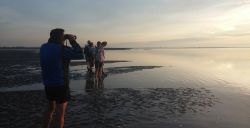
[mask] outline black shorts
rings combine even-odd
[[[104,63],[99,61],[95,61],[95,68],[99,68],[103,67],[103,65]]]
[[[50,101],[56,101],[57,104],[59,104],[69,101],[71,97],[70,95],[70,91],[69,86],[58,86],[56,87],[45,87],[45,91],[47,99]]]

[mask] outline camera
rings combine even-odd
[[[64,37],[66,39],[70,39],[68,38],[73,37],[75,39],[77,39],[77,36],[75,35],[69,34],[65,34]]]

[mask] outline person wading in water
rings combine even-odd
[[[92,43],[89,39],[87,42],[87,43],[84,48],[84,52],[86,60],[87,68],[88,73],[93,73],[92,68],[94,67],[95,55],[95,48],[93,42]]]

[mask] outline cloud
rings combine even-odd
[[[2,0],[0,3],[0,37],[2,41],[1,44],[8,45],[10,44],[7,42],[20,42],[16,45],[26,45],[30,44],[39,46],[41,42],[46,41],[50,29],[57,27],[62,27],[69,33],[73,33],[79,35],[79,40],[83,41],[88,39],[95,40],[108,40],[113,43],[122,42],[127,42],[164,40],[208,38],[216,38],[224,35],[240,35],[240,33],[248,33],[246,26],[250,19],[245,16],[249,14],[249,0],[206,0],[153,0],[107,0],[103,1],[83,0],[45,0],[41,1],[27,0]]]

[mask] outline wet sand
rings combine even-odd
[[[179,88],[175,89],[171,88],[143,89],[137,89],[121,88],[119,89],[88,90],[90,91],[81,94],[72,92],[72,99],[69,104],[68,110],[66,116],[66,127],[84,127],[88,128],[95,127],[105,128],[116,127],[128,127],[138,123],[154,122],[168,120],[172,120],[176,117],[180,117],[186,114],[194,115],[198,113],[206,112],[208,108],[212,107],[220,101],[210,91],[203,88],[199,89],[183,88]],[[19,92],[10,92],[0,93],[0,101],[2,101],[0,108],[1,110],[0,117],[5,117],[0,119],[1,126],[10,128],[23,127],[28,128],[37,127],[41,127],[42,113],[45,109],[46,102],[45,98],[44,91],[21,91]]]
[[[138,50],[123,50],[107,51],[109,57],[104,69],[108,75],[102,82],[102,88],[95,88],[94,74],[90,75],[86,74],[86,66],[84,61],[75,61],[71,64],[70,71],[71,83],[70,83],[72,99],[69,103],[69,105],[65,119],[65,127],[81,128],[79,127],[94,128],[163,128],[167,127],[174,128],[182,127],[189,128],[246,128],[250,127],[250,93],[244,83],[239,79],[236,82],[227,80],[227,75],[240,75],[223,71],[232,71],[232,67],[230,58],[232,55],[240,53],[240,57],[235,55],[240,61],[236,60],[231,62],[244,62],[243,66],[239,65],[235,67],[245,67],[248,58],[241,57],[246,54],[238,52],[232,54],[229,48],[230,56],[213,58],[215,60],[202,63],[202,58],[206,57],[204,54],[204,50],[197,52],[198,50],[181,51],[181,49],[164,51],[154,50]],[[42,115],[46,106],[46,101],[44,91],[40,79],[40,70],[37,50],[22,50],[0,51],[1,72],[0,76],[0,128],[15,128],[19,127],[28,128],[37,128],[41,127]],[[211,73],[210,70],[214,72],[218,70],[220,76]],[[237,76],[236,78],[242,78],[247,77],[246,71],[244,76]],[[222,51],[225,55],[228,52]],[[226,58],[226,63],[222,60]],[[211,53],[209,50],[205,52]]]

